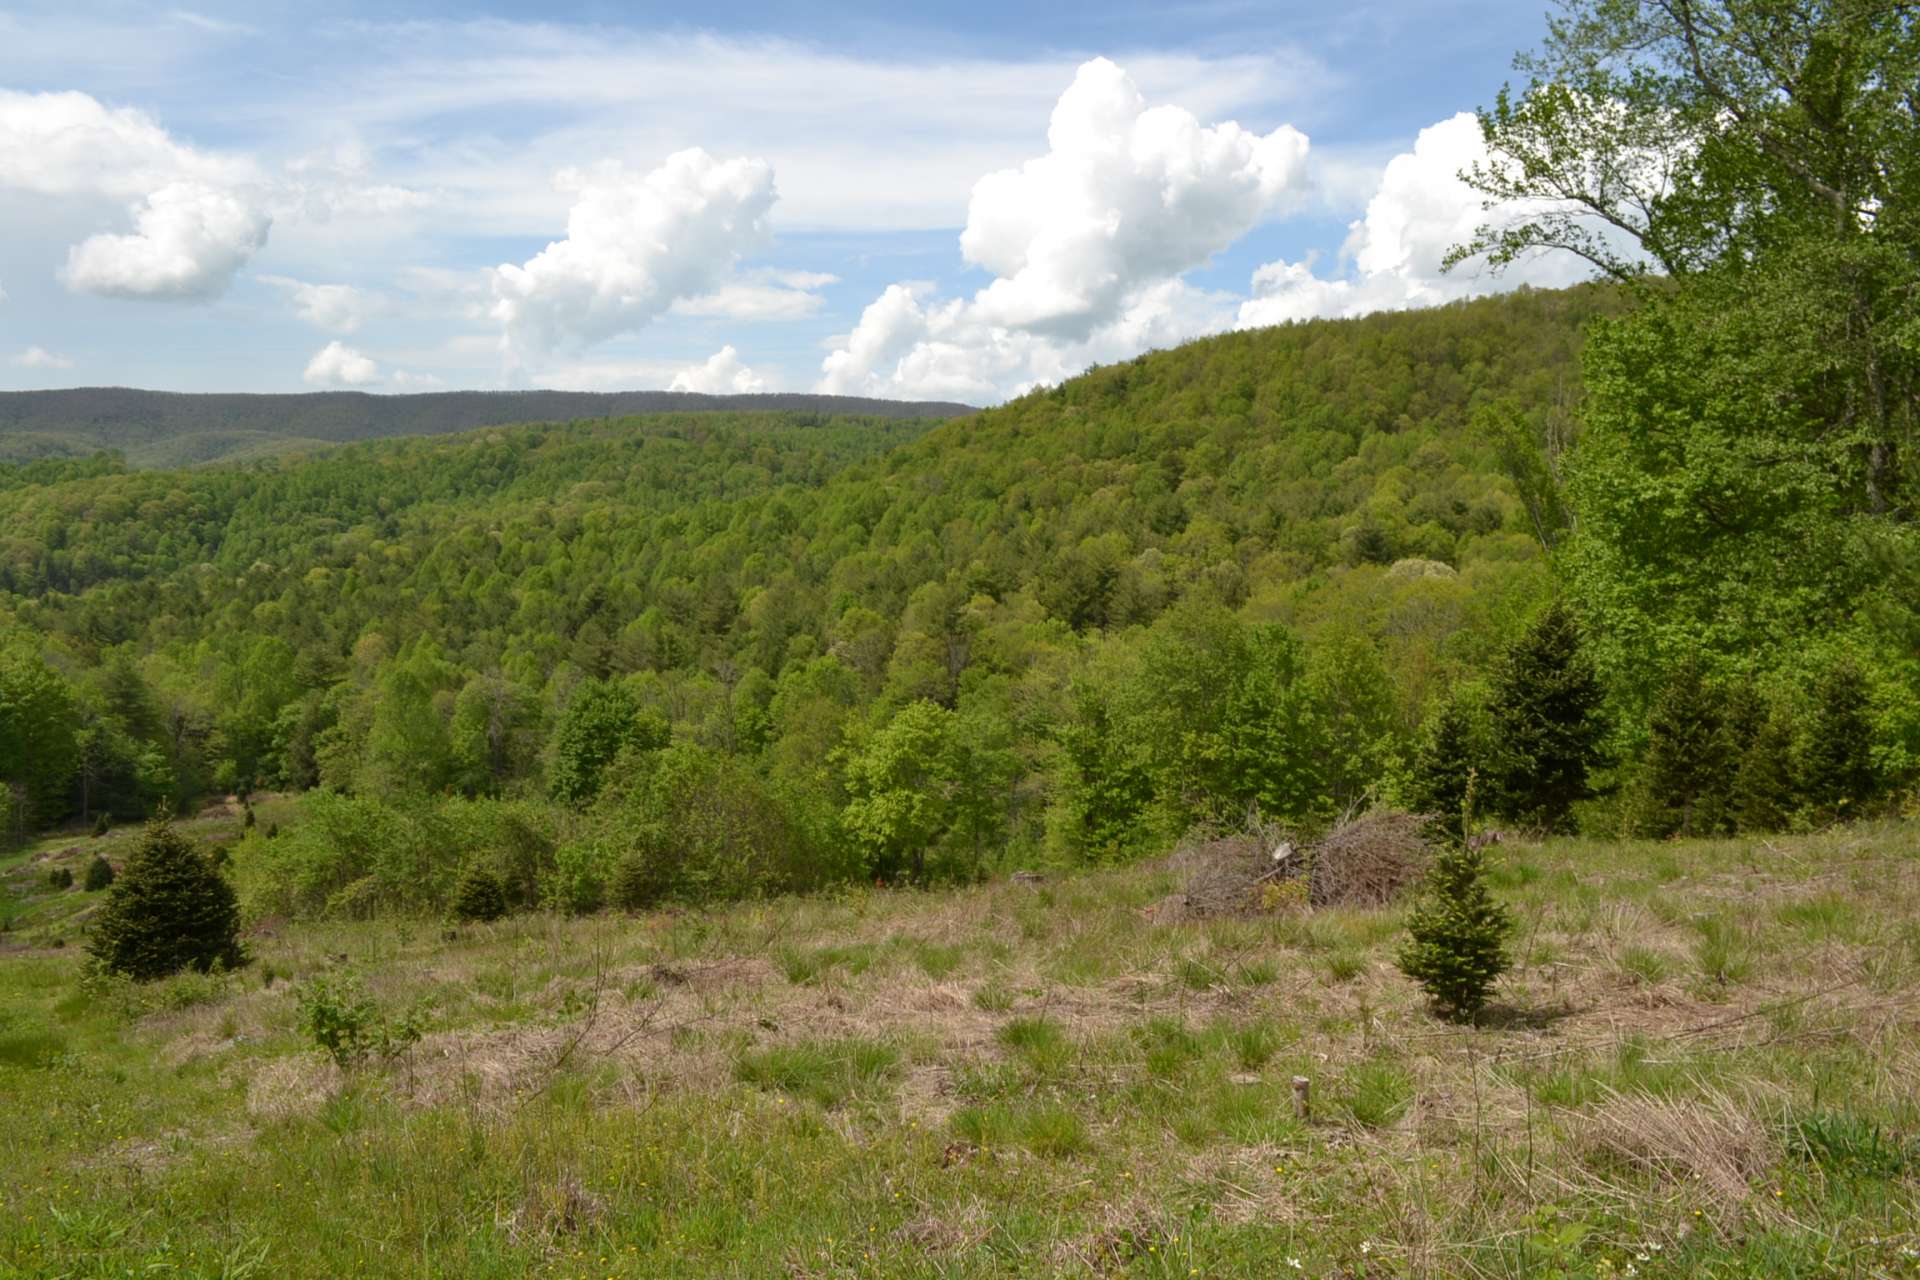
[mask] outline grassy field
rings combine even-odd
[[[1799,838],[1658,844],[1564,841],[1499,849],[1497,886],[1518,915],[1517,965],[1482,1027],[1438,1024],[1392,965],[1400,912],[1338,910],[1182,923],[1157,907],[1180,883],[1156,866],[937,894],[863,892],[714,911],[568,920],[537,915],[453,931],[433,921],[259,927],[245,971],[134,987],[82,983],[84,918],[97,897],[49,889],[45,871],[132,836],[52,841],[0,863],[0,1276],[316,1276],[1920,1276],[1920,825],[1909,821]],[[425,1036],[393,1061],[341,1071],[299,1034],[298,993],[317,978],[353,977],[387,1018],[417,1017]],[[200,836],[233,835],[232,815],[188,824]],[[1311,1081],[1311,1115],[1295,1116],[1293,1077]]]

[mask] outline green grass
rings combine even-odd
[[[1524,924],[1495,1012],[1476,1028],[1437,1023],[1393,965],[1399,909],[1155,924],[1141,910],[1176,888],[1160,868],[1117,869],[1031,886],[993,885],[947,893],[869,891],[658,916],[518,917],[451,937],[428,921],[275,923],[242,973],[135,985],[83,980],[85,895],[46,890],[47,861],[91,856],[93,841],[63,836],[0,862],[0,1145],[0,1276],[622,1276],[1131,1277],[1414,1276],[1920,1276],[1920,1081],[1911,1014],[1920,996],[1920,828],[1909,822],[1758,843],[1557,841],[1504,848],[1500,894]],[[385,1018],[419,1007],[427,1038],[392,1064],[337,1072],[301,1039],[295,994],[318,974],[353,974]],[[1309,1079],[1311,1116],[1294,1115],[1292,1077]]]

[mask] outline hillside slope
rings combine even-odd
[[[0,462],[76,456],[100,450],[119,450],[134,467],[165,467],[244,459],[367,439],[452,433],[497,425],[696,411],[791,412],[900,418],[948,418],[972,412],[970,406],[937,402],[903,402],[834,396],[772,394],[720,396],[658,391],[599,393],[548,391],[472,391],[395,395],[345,391],[296,394],[181,394],[115,387],[0,393]]]

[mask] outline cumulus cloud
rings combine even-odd
[[[1290,126],[1258,135],[1232,123],[1205,125],[1180,106],[1149,106],[1127,73],[1103,58],[1084,64],[1052,113],[1047,154],[980,180],[974,188],[960,248],[966,261],[996,276],[970,299],[937,300],[927,286],[904,282],[887,288],[822,364],[822,392],[989,400],[1075,374],[1094,361],[1127,357],[1150,345],[1168,345],[1232,325],[1234,301],[1188,286],[1182,278],[1305,191],[1308,139]]]
[[[213,185],[231,185],[249,180],[254,175],[248,162],[208,153],[177,142],[150,116],[132,108],[110,108],[82,92],[25,93],[0,90],[0,185],[47,195],[100,194],[121,197],[141,195],[174,182],[192,180]]]
[[[570,171],[560,175],[560,187],[574,194],[566,235],[521,266],[503,265],[492,271],[493,316],[514,346],[542,351],[568,345],[585,345],[646,326],[678,301],[710,295],[721,288],[742,256],[767,241],[767,216],[776,198],[772,169],[762,160],[743,158],[721,161],[696,147],[673,154],[661,166],[642,176],[613,165],[588,173]]]
[[[353,348],[335,340],[330,342],[311,359],[304,372],[304,380],[311,385],[336,388],[364,386],[379,381],[380,371],[375,361]]]
[[[992,324],[1082,340],[1119,315],[1139,288],[1189,272],[1238,239],[1303,186],[1309,139],[1285,125],[1262,137],[1232,122],[1204,127],[1192,113],[1173,104],[1148,108],[1138,87],[1117,65],[1103,58],[1083,64],[1051,114],[1048,154],[980,179],[973,190],[960,248],[965,259],[998,277],[975,300],[983,318]]]
[[[301,318],[316,328],[339,333],[352,333],[364,323],[373,307],[373,302],[360,290],[348,285],[311,283],[277,275],[264,275],[256,277],[263,282],[288,291]]]
[[[11,363],[19,367],[32,369],[55,370],[70,369],[75,362],[66,356],[52,352],[38,345],[32,345],[13,357]]]
[[[1452,248],[1471,239],[1479,225],[1513,222],[1530,212],[1521,204],[1486,209],[1482,196],[1457,175],[1489,159],[1478,121],[1469,113],[1461,113],[1420,131],[1412,149],[1388,161],[1362,218],[1353,223],[1341,256],[1350,270],[1327,278],[1314,273],[1314,263],[1277,261],[1257,268],[1252,280],[1252,297],[1239,309],[1239,325],[1251,327],[1323,316],[1357,315],[1382,310],[1428,306],[1526,284],[1557,288],[1587,276],[1583,263],[1569,255],[1540,256],[1515,264],[1496,277],[1482,263],[1464,262],[1445,273],[1441,263]]]
[[[674,376],[668,390],[719,395],[760,393],[767,389],[767,382],[741,361],[735,348],[729,343],[703,363],[684,369]]]
[[[232,194],[197,183],[180,182],[161,187],[132,208],[136,230],[131,234],[99,234],[71,248],[63,276],[70,289],[104,296],[134,299],[200,299],[222,293],[240,267],[266,242],[271,220]]]

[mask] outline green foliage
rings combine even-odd
[[[1531,221],[1485,229],[1461,255],[1488,249],[1497,265],[1546,246],[1572,247],[1616,279],[1640,280],[1633,314],[1595,324],[1585,354],[1584,430],[1568,479],[1579,526],[1560,556],[1570,590],[1596,628],[1599,664],[1634,704],[1652,697],[1664,669],[1697,653],[1712,679],[1826,665],[1835,646],[1911,654],[1920,546],[1912,447],[1920,414],[1920,344],[1914,343],[1920,228],[1906,193],[1920,136],[1909,89],[1920,71],[1920,25],[1907,5],[1780,5],[1767,0],[1715,0],[1679,7],[1642,0],[1574,0],[1552,25],[1544,48],[1520,60],[1532,83],[1482,115],[1492,157],[1472,179],[1494,201],[1551,195]]]
[[[976,874],[1003,821],[1004,791],[1013,769],[1004,727],[980,715],[964,716],[922,699],[905,706],[846,760],[844,828],[865,854],[864,874],[881,881],[926,881],[930,854],[945,851],[950,868]]]
[[[102,855],[97,854],[88,862],[83,881],[83,890],[90,893],[102,891],[110,887],[116,878],[112,864]]]
[[[1725,696],[1706,682],[1700,664],[1688,659],[1674,670],[1647,720],[1647,743],[1636,833],[1655,838],[1677,835],[1688,837],[1716,832],[1725,822],[1735,776],[1736,763]],[[1771,797],[1771,803],[1790,803],[1790,796]]]
[[[804,1098],[824,1108],[833,1108],[872,1092],[899,1074],[899,1051],[882,1041],[851,1038],[843,1040],[779,1045],[744,1054],[735,1063],[735,1075],[743,1083]]]
[[[64,891],[71,888],[76,881],[71,868],[63,865],[52,868],[47,872],[46,881],[48,887],[56,891]]]
[[[1584,646],[1580,625],[1563,602],[1550,604],[1506,651],[1492,673],[1490,705],[1490,767],[1485,803],[1491,812],[1552,832],[1571,830],[1574,803],[1594,796],[1589,772],[1605,761],[1605,692]]]
[[[1802,761],[1805,796],[1818,814],[1827,820],[1862,815],[1880,790],[1872,753],[1875,739],[1867,681],[1857,666],[1845,662],[1826,673],[1815,692],[1814,711],[1808,726],[1806,746]]]
[[[454,888],[450,910],[454,919],[465,922],[492,922],[506,915],[508,911],[507,895],[499,877],[491,869],[475,863],[465,870]]]
[[[1470,708],[1462,691],[1457,690],[1437,707],[1424,726],[1402,783],[1403,800],[1411,811],[1430,816],[1431,828],[1438,837],[1455,842],[1463,842],[1467,834],[1463,826],[1471,786],[1482,769],[1480,748]]]
[[[834,869],[831,862],[811,858],[802,835],[775,794],[742,760],[694,745],[677,743],[652,752],[627,748],[616,767],[620,785],[604,797],[592,820],[598,845],[611,853],[612,889],[620,906],[636,910],[668,899],[725,900],[812,886]]]
[[[420,1040],[424,1032],[424,1018],[417,1008],[394,1017],[385,1017],[358,982],[348,977],[321,975],[302,985],[297,996],[297,1014],[300,1028],[317,1049],[344,1071],[375,1061],[384,1063],[399,1057]]]
[[[621,682],[591,680],[576,689],[555,733],[548,788],[554,798],[577,806],[588,804],[599,794],[606,769],[630,745],[644,751],[665,746],[668,737],[667,726],[655,716],[643,719],[631,689]]]
[[[146,982],[189,968],[205,973],[217,966],[232,969],[245,962],[239,939],[239,911],[233,890],[192,842],[177,833],[165,815],[151,821],[143,838],[126,861],[92,927],[88,951],[104,969]]]
[[[1782,706],[1765,707],[1764,714],[1739,756],[1732,800],[1734,822],[1740,831],[1762,833],[1785,831],[1793,819],[1801,793],[1796,735],[1790,715]]]
[[[1408,937],[1396,960],[1400,971],[1420,984],[1442,1016],[1455,1021],[1473,1020],[1485,1006],[1491,988],[1510,964],[1505,942],[1513,927],[1510,913],[1493,899],[1487,887],[1483,854],[1463,842],[1444,847],[1433,859],[1422,893],[1407,921]],[[1471,786],[1462,821],[1471,822]]]

